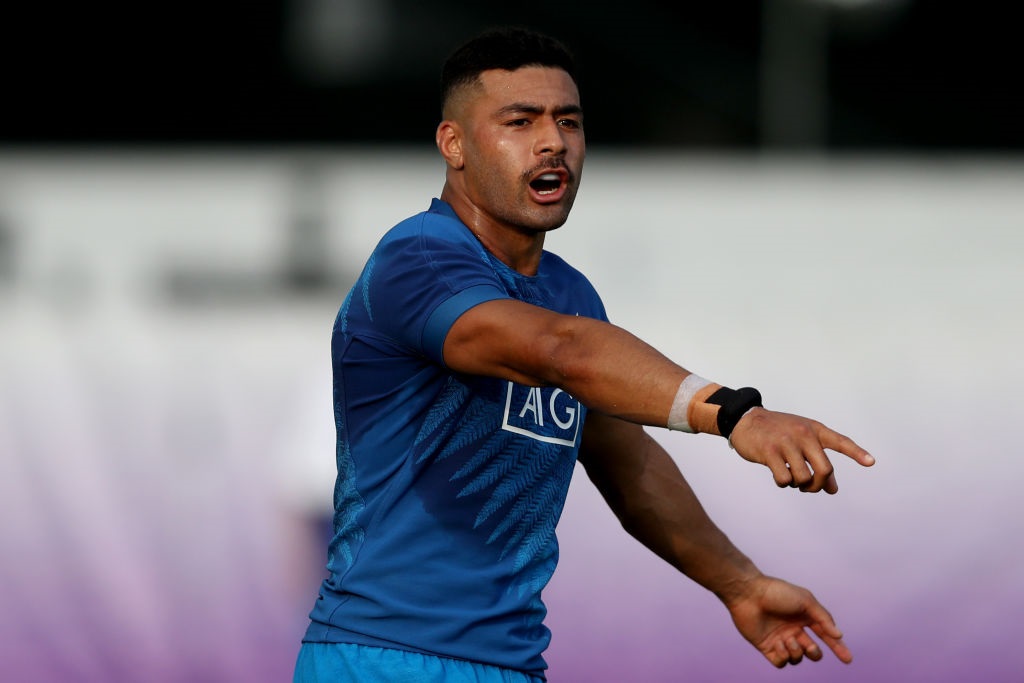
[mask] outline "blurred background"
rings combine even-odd
[[[1024,330],[1024,138],[1016,29],[1007,4],[907,0],[777,0],[712,4],[566,2],[504,10],[479,3],[396,0],[280,0],[263,2],[29,6],[3,9],[4,104],[0,110],[0,679],[6,681],[287,681],[323,571],[334,472],[329,335],[340,302],[380,234],[439,195],[444,171],[433,147],[439,66],[454,46],[487,26],[512,22],[548,31],[570,44],[579,59],[589,145],[586,177],[572,217],[547,245],[589,275],[614,319],[694,371],[727,384],[759,386],[772,408],[811,415],[854,437],[879,458],[872,470],[837,460],[840,494],[831,497],[776,490],[767,472],[740,461],[719,439],[651,431],[673,454],[715,520],[766,571],[810,587],[835,615],[857,660],[847,668],[832,659],[778,673],[740,639],[715,600],[628,539],[583,476],[574,481],[561,526],[562,562],[548,590],[551,681],[1020,681],[1024,667],[1014,628],[1024,607],[1024,523],[1016,484],[1024,473],[1015,432],[1024,367],[1017,342]]]
[[[469,1],[363,0],[258,0],[166,3],[21,4],[4,10],[5,101],[2,140],[12,144],[266,145],[299,144],[429,145],[437,118],[439,65],[454,46],[485,26],[512,22],[546,30],[567,41],[579,58],[589,134],[595,145],[678,150],[746,151],[798,147],[834,152],[983,150],[999,154],[1022,148],[1017,27],[1006,3],[903,0],[777,0],[687,4],[642,0],[629,4],[567,1],[529,10]]]

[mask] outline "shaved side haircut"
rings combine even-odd
[[[442,68],[440,91],[442,113],[446,109],[454,93],[464,86],[475,83],[482,72],[494,69],[512,71],[527,66],[555,67],[566,71],[578,86],[575,60],[569,49],[558,40],[533,30],[520,27],[505,27],[486,31],[458,47],[448,58]]]

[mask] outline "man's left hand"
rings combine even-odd
[[[805,656],[813,662],[823,658],[822,649],[806,630],[808,628],[822,640],[843,663],[852,662],[852,654],[842,640],[843,635],[828,612],[808,590],[773,577],[762,576],[752,581],[741,597],[727,605],[735,625],[741,634],[751,643],[777,668],[800,663]]]

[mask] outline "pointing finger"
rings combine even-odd
[[[820,424],[818,435],[819,443],[824,447],[843,454],[854,460],[863,466],[872,466],[875,462],[874,457],[848,437]]]

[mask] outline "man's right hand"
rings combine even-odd
[[[814,420],[792,414],[770,411],[763,408],[754,408],[739,420],[730,437],[730,443],[741,456],[748,461],[764,465],[770,469],[778,487],[793,487],[811,493],[823,490],[831,495],[839,491],[833,466],[824,450],[828,449],[844,454],[864,466],[872,466],[876,460],[871,455],[849,438]]]

